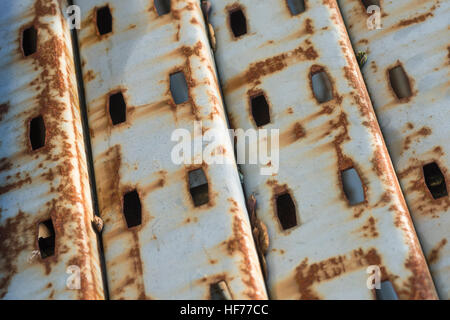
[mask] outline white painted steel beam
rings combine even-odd
[[[74,3],[82,9],[82,27],[79,33],[79,41],[86,95],[100,213],[105,222],[103,237],[111,299],[209,299],[216,288],[228,288],[227,296],[235,299],[265,299],[266,294],[253,239],[228,131],[214,65],[210,50],[199,1],[171,1],[170,9],[163,7],[156,9],[153,1],[127,1],[78,0]],[[173,163],[171,153],[177,142],[170,139],[175,129],[184,129],[193,136],[194,121],[201,121],[200,137],[216,130],[216,146],[207,152],[214,157],[223,156],[231,161],[229,165],[209,164],[204,160],[191,165]],[[129,217],[140,213],[141,218],[130,224],[124,213]],[[212,146],[211,142],[203,141],[204,151]],[[189,180],[196,189],[192,197],[189,187]],[[207,181],[207,192],[198,196],[205,186]],[[130,206],[132,201],[141,205]],[[193,154],[198,158],[202,152]],[[203,169],[203,175],[196,170]]]
[[[450,9],[450,1],[380,1],[380,29],[368,29],[367,20],[375,21],[375,11],[370,18],[361,0],[340,0],[339,3],[355,50],[367,53],[368,61],[362,70],[388,148],[432,274],[440,299],[450,299],[450,155],[450,111],[449,107],[450,97],[449,83],[450,69],[449,25]],[[403,76],[396,75],[403,67]],[[395,68],[394,74],[389,72]]]
[[[0,299],[104,299],[96,235],[91,224],[93,214],[89,181],[87,171],[70,32],[64,16],[65,2],[37,0],[5,1],[0,2]]]
[[[216,60],[232,128],[257,129],[258,124],[264,124],[258,128],[280,130],[279,171],[271,176],[260,175],[260,169],[275,164],[242,165],[245,188],[248,194],[254,193],[257,201],[256,215],[267,225],[270,243],[266,257],[268,274],[268,292],[272,299],[374,299],[378,295],[367,287],[369,266],[380,267],[383,288],[393,287],[398,299],[433,299],[437,296],[386,148],[337,5],[335,1],[306,1],[305,11],[298,8],[291,13],[287,1],[218,1],[212,1],[211,22],[214,28],[217,43]],[[270,121],[261,121],[259,112],[264,104],[253,99],[263,94],[269,107]],[[361,203],[361,192],[365,195]]]

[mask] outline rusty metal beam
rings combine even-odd
[[[381,29],[369,29],[367,22],[368,18],[374,20],[375,16],[370,17],[361,1],[357,0],[340,0],[339,2],[354,48],[367,54],[368,61],[362,70],[382,130],[425,254],[439,295],[441,299],[450,299],[450,198],[448,194],[450,190],[450,147],[449,143],[450,129],[448,120],[450,116],[449,102],[450,48],[448,43],[450,6],[449,1],[381,1],[380,22]],[[404,77],[394,75],[403,67]]]
[[[271,176],[259,175],[259,169],[274,164],[242,165],[246,192],[255,194],[258,207],[255,215],[267,225],[270,243],[266,257],[268,273],[268,293],[274,299],[374,299],[378,295],[367,287],[367,267],[374,265],[380,267],[384,287],[392,287],[384,282],[389,280],[399,299],[436,299],[435,289],[380,131],[342,19],[335,0],[306,2],[306,11],[296,8],[292,14],[286,1],[212,0],[212,12],[210,18],[216,38],[217,48],[215,55],[229,117],[233,128],[256,129],[258,124],[251,106],[253,98],[263,92],[270,109],[270,122],[261,128],[280,129],[280,167],[278,173]],[[363,200],[361,204],[353,192],[362,182]],[[296,220],[282,216],[286,212],[292,211],[294,206]],[[346,186],[346,179],[357,181]]]
[[[213,60],[211,55],[199,1],[171,1],[170,11],[165,7],[155,8],[153,1],[110,1],[96,0],[76,0],[75,4],[80,6],[82,11],[82,27],[79,33],[79,44],[85,85],[100,213],[105,223],[103,237],[111,299],[206,299],[228,288],[224,296],[236,299],[263,299],[267,297],[250,226],[229,136]],[[176,143],[170,140],[174,130],[184,128],[192,134],[195,120],[202,122],[201,136],[213,130],[220,132],[213,154],[224,155],[232,162],[228,165],[200,163],[196,165],[175,164],[171,158],[171,152]],[[207,181],[207,192],[198,197],[197,190],[204,190]],[[189,191],[190,181],[192,186],[197,191]],[[203,169],[204,176],[196,170]]]
[[[80,115],[76,80],[73,61],[70,32],[63,14],[66,5],[64,1],[25,0],[21,1],[1,1],[0,6],[0,184],[0,299],[100,299],[104,298],[97,245],[97,237],[91,225],[93,216]]]

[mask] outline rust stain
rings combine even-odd
[[[445,238],[443,238],[438,244],[435,248],[433,248],[428,256],[428,262],[431,266],[431,264],[435,264],[440,258],[440,252],[447,243],[447,239]]]
[[[115,145],[107,150],[106,152],[98,156],[96,162],[97,185],[99,200],[100,214],[107,225],[109,221],[108,217],[104,216],[104,212],[116,211],[120,211],[121,202],[120,185],[120,172],[122,159],[121,154],[121,145]]]
[[[314,29],[313,24],[311,19],[307,18],[305,21],[305,29],[308,34],[312,34],[314,33]]]
[[[434,13],[428,12],[412,18],[402,20],[394,27],[403,27],[418,23],[424,22],[427,18],[435,16],[432,14]]]
[[[245,293],[251,300],[261,300],[266,298],[258,290],[257,279],[255,279],[254,274],[261,272],[259,266],[251,258],[252,254],[256,259],[256,252],[252,252],[253,248],[249,247],[245,237],[249,237],[244,226],[244,221],[236,214],[233,215],[233,234],[232,238],[224,242],[225,247],[229,255],[234,255],[237,251],[242,256],[242,260],[240,268],[243,283],[246,285],[246,289]]]
[[[376,227],[376,220],[373,216],[369,217],[365,224],[363,225],[359,231],[362,232],[363,237],[368,238],[374,238],[378,237],[379,234]]]
[[[302,126],[300,122],[296,122],[287,130],[280,135],[280,147],[284,147],[293,143],[305,137],[306,137],[306,131],[304,127]]]
[[[30,252],[35,248],[32,248],[32,241],[28,238],[34,233],[34,225],[30,222],[31,217],[20,210],[15,216],[7,219],[0,226],[0,255],[3,259],[0,259],[0,299],[4,297],[7,294],[9,285],[11,280],[18,271],[19,267],[17,259],[21,252],[27,250]]]
[[[89,82],[95,79],[96,77],[96,76],[93,70],[88,70],[85,74],[84,72],[84,77],[83,77],[85,81],[85,82]]]
[[[315,285],[331,280],[344,274],[352,272],[360,269],[364,269],[368,266],[372,265],[376,265],[380,266],[383,281],[389,277],[384,266],[380,255],[375,248],[365,250],[359,248],[348,254],[332,257],[322,261],[310,264],[308,258],[306,258],[297,266],[295,274],[295,280],[297,284],[300,295],[300,299],[305,300],[316,300],[321,298],[314,289]]]
[[[246,71],[228,80],[228,81],[225,85],[224,92],[230,92],[235,90],[246,84],[258,85],[260,79],[271,74],[278,72],[286,68],[290,64],[294,62],[308,60],[314,60],[318,58],[318,54],[312,45],[305,42],[307,45],[297,47],[296,49],[259,61],[250,64]]]
[[[406,136],[404,140],[404,144],[403,148],[402,153],[410,148],[410,146],[414,139],[420,139],[420,137],[424,137],[428,136],[432,134],[432,132],[431,128],[425,126],[416,132]]]

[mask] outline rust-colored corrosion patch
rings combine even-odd
[[[307,18],[305,22],[305,29],[308,34],[312,34],[314,33],[314,29],[312,21],[310,18]]]
[[[445,238],[443,238],[438,244],[435,248],[432,249],[427,259],[429,264],[434,264],[439,260],[440,256],[440,252],[442,249],[447,243],[447,239]]]
[[[280,136],[280,147],[284,147],[293,143],[305,137],[306,137],[306,131],[304,127],[302,126],[300,122],[295,122],[287,131],[283,132]]]
[[[365,252],[361,247],[347,255],[341,255],[334,257],[315,263],[309,264],[308,259],[306,257],[296,269],[295,277],[300,295],[300,299],[315,300],[322,298],[314,291],[314,285],[333,279],[342,275],[343,274],[365,268],[370,265],[375,265],[380,266],[383,280],[389,278],[385,268],[382,264],[382,259],[381,257],[375,248],[369,249]]]
[[[432,131],[431,128],[427,127],[422,127],[421,129],[414,133],[406,136],[404,143],[403,151],[407,150],[409,149],[411,144],[413,141],[413,139],[418,139],[421,137],[425,137],[431,135]]]
[[[0,227],[0,256],[2,257],[0,260],[0,299],[4,297],[7,293],[9,284],[12,278],[18,271],[18,267],[16,263],[16,259],[23,250],[30,249],[30,243],[25,235],[33,232],[33,227],[29,220],[29,216],[20,210],[17,215],[11,218],[8,218]]]
[[[408,19],[401,20],[396,26],[401,27],[409,26],[410,25],[423,22],[428,18],[434,16],[433,13],[429,12],[428,12],[412,18]]]
[[[246,232],[244,228],[244,221],[236,214],[234,214],[233,219],[233,234],[232,238],[224,242],[225,247],[229,255],[233,255],[238,251],[242,256],[242,260],[240,268],[244,284],[246,285],[247,289],[245,293],[249,298],[253,300],[258,300],[266,298],[260,294],[258,288],[256,281],[252,273],[256,272],[260,272],[261,269],[255,270],[255,263],[251,260],[250,256],[254,254],[256,258],[256,252],[252,253],[251,250],[253,250],[249,247],[245,238]],[[235,212],[234,208],[235,204],[231,201],[232,205],[231,212]]]
[[[246,71],[228,80],[224,89],[226,92],[230,92],[239,88],[245,84],[251,84],[255,85],[259,84],[261,78],[281,71],[287,67],[290,64],[297,61],[310,60],[314,60],[318,58],[318,54],[312,45],[305,42],[307,45],[297,47],[297,48],[291,51],[279,54],[275,56],[259,61],[250,64]]]

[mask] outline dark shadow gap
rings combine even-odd
[[[185,76],[183,72],[179,71],[170,75],[170,89],[172,97],[175,103],[176,104],[180,104],[185,102],[188,101],[189,97],[189,93],[187,84]]]
[[[432,195],[434,199],[437,199],[448,196],[448,193],[445,178],[440,169],[438,165],[434,162],[423,166],[423,172],[426,185]]]
[[[270,113],[269,106],[263,93],[259,94],[259,95],[251,97],[251,105],[252,115],[257,126],[260,127],[270,123]]]
[[[345,195],[350,205],[356,205],[365,201],[365,197],[363,185],[358,173],[353,167],[348,169],[341,172],[341,176],[343,188]]]
[[[277,216],[283,231],[297,226],[297,219],[296,208],[294,203],[289,193],[285,193],[277,196],[276,199]]]
[[[193,170],[188,173],[189,184],[189,188],[192,199],[196,207],[200,206],[209,202],[209,197],[208,182],[204,172],[202,168]]]
[[[247,33],[247,27],[246,18],[241,8],[237,8],[229,12],[230,22],[230,24],[234,37],[239,37]]]
[[[36,52],[37,50],[37,31],[35,27],[31,26],[23,31],[22,40],[22,48],[24,56],[28,56]]]
[[[154,5],[156,9],[158,15],[161,16],[169,13],[171,9],[171,0],[154,0]]]
[[[390,69],[389,72],[389,78],[391,86],[394,92],[398,99],[402,99],[411,97],[412,96],[412,92],[408,76],[406,74],[402,66],[397,66],[395,67]]]
[[[113,125],[116,125],[122,123],[126,121],[126,105],[122,92],[118,92],[109,96],[109,111],[110,115]]]
[[[221,281],[210,285],[210,294],[211,300],[232,300],[232,298],[228,287],[225,281]]]
[[[97,19],[96,17],[98,31],[100,35],[103,35],[112,32],[112,17],[111,12],[109,6],[104,6],[104,7],[97,9]]]
[[[44,120],[42,116],[37,116],[39,117],[33,118],[30,122],[30,128],[29,132],[30,136],[30,141],[32,148],[32,150],[36,150],[42,148],[45,144],[46,134],[46,130]]]
[[[306,9],[305,5],[304,0],[287,0],[287,4],[290,11],[292,15],[297,15],[305,11]]]
[[[123,211],[126,221],[128,228],[131,228],[140,225],[142,220],[142,211],[140,199],[138,194],[136,190],[134,190],[124,194],[123,199]]]
[[[52,221],[51,219],[39,223],[38,229],[38,242],[41,258],[44,259],[48,257],[53,256],[55,251],[55,233]]]

